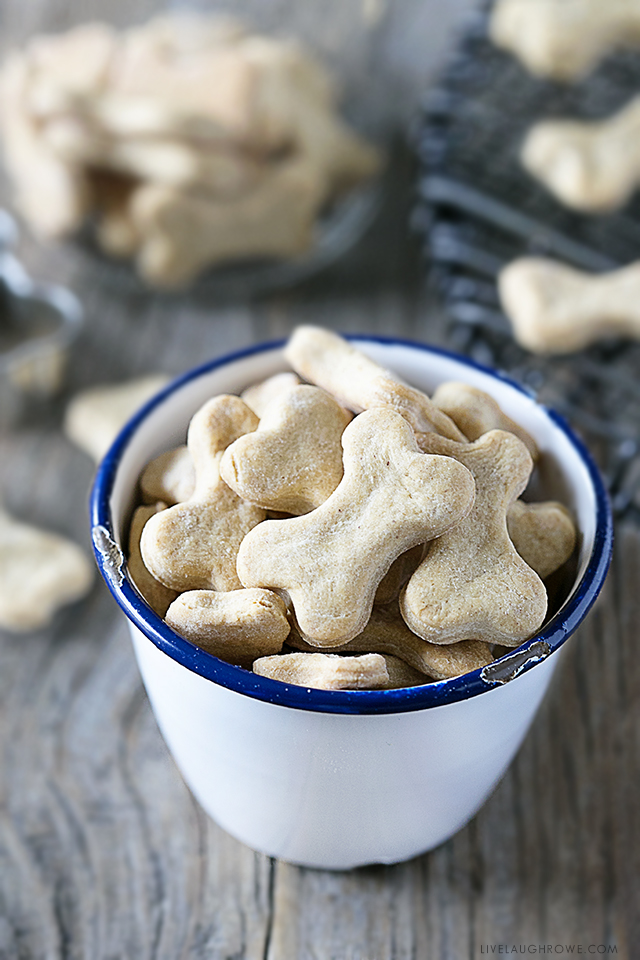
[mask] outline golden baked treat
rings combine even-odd
[[[147,569],[142,558],[140,548],[140,540],[143,529],[148,519],[166,508],[168,504],[161,502],[157,502],[152,505],[144,505],[137,507],[132,516],[129,531],[127,567],[131,579],[142,596],[150,606],[160,617],[164,617],[169,606],[176,598],[178,594],[155,579]]]
[[[575,548],[577,537],[576,527],[569,511],[561,503],[554,501],[527,503],[517,499],[509,509],[507,516],[507,529],[513,545],[524,560],[543,580],[560,568],[571,556]]]
[[[350,690],[391,689],[419,685],[428,679],[396,657],[370,653],[358,656],[340,656],[333,654],[297,652],[257,659],[253,665],[253,672],[285,683],[328,690]]]

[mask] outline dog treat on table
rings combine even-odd
[[[144,564],[155,578],[172,589],[181,592],[195,590],[235,590],[242,585],[236,572],[237,551],[245,535],[265,518],[265,511],[259,507],[242,500],[220,478],[220,460],[227,446],[239,437],[257,428],[258,418],[239,397],[223,395],[215,398],[204,405],[192,419],[188,434],[188,446],[194,465],[196,481],[193,495],[187,500],[152,516],[144,528],[140,543]]]
[[[620,336],[632,339],[640,339],[640,264],[635,263],[621,269],[598,275],[588,274],[547,258],[523,257],[514,261],[502,270],[498,282],[501,304],[512,326],[514,337],[523,347],[536,353],[562,354],[580,350],[604,338]]]
[[[162,609],[155,592],[161,583],[175,598],[166,612],[166,623],[193,643],[229,662],[286,683],[331,690],[386,689],[447,680],[487,666],[495,657],[492,644],[508,650],[532,636],[543,623],[548,602],[542,579],[564,564],[574,550],[577,532],[569,512],[559,502],[525,503],[517,499],[528,482],[537,448],[531,437],[484,392],[458,383],[443,383],[432,399],[379,366],[336,334],[305,326],[294,332],[285,352],[297,372],[281,372],[243,390],[243,398],[223,395],[209,399],[190,421],[187,445],[171,449],[152,460],[140,474],[140,495],[147,505],[134,512],[130,557],[132,579],[155,610]],[[436,424],[461,439],[453,440],[436,432]],[[175,505],[159,512],[158,500]],[[297,373],[319,385],[300,383]]]
[[[333,202],[379,173],[381,156],[339,117],[336,84],[327,69],[297,41],[261,36],[229,18],[173,13],[120,33],[100,24],[90,24],[59,35],[36,37],[7,59],[0,74],[0,123],[6,162],[21,213],[41,236],[60,237],[77,232],[92,213],[99,245],[111,255],[132,258],[146,281],[161,287],[182,286],[210,267],[235,260],[299,258],[314,245],[316,220]],[[114,177],[120,185],[105,189],[104,177]]]
[[[121,429],[132,415],[168,382],[168,377],[161,374],[155,374],[122,383],[103,385],[86,389],[77,394],[69,403],[65,412],[64,431],[68,438],[98,462],[100,461]]]
[[[93,583],[94,570],[93,565],[82,549],[74,542],[57,534],[18,521],[0,509],[0,629],[16,632],[26,632],[39,629],[49,624],[58,609],[84,597]]]
[[[622,207],[630,198],[640,183],[640,97],[635,97],[631,102],[611,118],[600,121],[552,120],[538,122],[529,132],[522,147],[521,157],[524,167],[565,205],[579,211],[589,213],[607,213]]]
[[[421,439],[421,448],[426,452],[455,457],[471,471],[475,479],[476,496],[473,508],[465,518],[431,544],[423,561],[409,581],[401,597],[401,612],[410,629],[426,640],[436,643],[450,643],[471,638],[515,647],[533,635],[543,623],[547,607],[547,595],[543,582],[518,554],[507,533],[506,517],[509,507],[525,489],[533,466],[531,458],[524,444],[512,434],[494,429],[472,444],[456,444],[434,434],[426,434]]]
[[[577,80],[592,70],[601,59],[617,47],[640,44],[640,8],[635,0],[536,0],[498,0],[492,10],[490,22],[490,37],[496,45],[513,53],[532,74],[567,82]]]

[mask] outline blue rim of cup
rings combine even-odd
[[[338,714],[383,714],[415,711],[468,699],[486,692],[502,681],[484,679],[480,669],[452,679],[430,682],[417,687],[369,691],[328,691],[287,684],[261,676],[223,661],[199,648],[175,632],[147,605],[129,579],[124,565],[124,576],[116,579],[104,553],[93,544],[99,569],[118,605],[141,632],[165,654],[188,669],[217,684],[252,698],[290,708]],[[594,542],[588,565],[571,597],[536,636],[494,663],[507,662],[516,655],[518,665],[512,676],[520,676],[559,648],[577,628],[595,601],[605,580],[610,565],[613,545],[613,521],[608,495],[597,467],[590,453],[561,415],[543,406],[547,416],[567,437],[587,469],[595,493],[596,519]],[[185,384],[219,368],[253,355],[282,348],[286,341],[278,340],[259,344],[210,361],[175,379],[143,406],[122,429],[98,468],[91,494],[90,507],[92,529],[103,528],[113,538],[110,501],[112,488],[122,456],[139,426],[154,409]],[[530,397],[530,392],[504,374],[448,350],[405,339],[372,335],[345,335],[351,341],[413,348],[454,360],[499,380]]]

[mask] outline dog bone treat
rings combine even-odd
[[[131,208],[133,221],[142,239],[138,257],[138,268],[141,274],[156,285],[169,287],[183,284],[204,267],[244,257],[296,257],[306,253],[312,242],[315,219],[322,201],[323,183],[314,168],[305,162],[294,160],[274,167],[257,187],[232,204],[191,196],[175,189],[157,184],[144,185],[134,192]]]
[[[242,586],[235,571],[237,550],[244,536],[265,518],[265,510],[241,500],[220,478],[220,461],[227,446],[239,437],[257,428],[258,418],[239,397],[223,395],[206,402],[192,418],[188,433],[188,448],[194,464],[196,480],[194,492],[189,499],[151,517],[143,530],[140,546],[145,566],[156,579],[170,588],[180,592],[192,590],[234,590]]]
[[[335,490],[343,476],[341,436],[352,415],[323,390],[309,385],[299,385],[275,398],[264,412],[257,430],[240,438],[227,448],[221,462],[220,470],[223,480],[242,498],[268,509],[302,515],[321,505]]]
[[[610,212],[624,205],[640,183],[640,97],[636,97],[625,107],[611,118],[603,121],[550,120],[535,124],[525,139],[521,153],[522,162],[529,173],[541,181],[560,202],[578,211],[597,213]]]
[[[636,263],[624,268],[601,275],[590,275],[550,259],[526,257],[515,260],[503,269],[499,277],[498,286],[502,306],[512,325],[514,336],[521,345],[532,352],[559,354],[580,350],[603,338],[619,336],[640,340],[640,264]]]
[[[535,441],[527,432],[504,413],[494,398],[487,393],[465,383],[450,381],[441,384],[432,395],[433,403],[453,420],[469,441],[474,441],[490,430],[498,429],[513,433],[526,445],[534,461],[539,457]]]
[[[591,71],[602,57],[618,46],[640,43],[640,9],[634,0],[528,0],[498,0],[492,11],[489,34],[495,44],[515,54],[532,74],[567,82],[576,80]]]
[[[0,509],[0,628],[14,632],[26,632],[42,628],[49,623],[58,609],[83,597],[89,590],[93,581],[93,565],[78,545],[62,536],[19,522]]]
[[[351,690],[390,689],[418,685],[428,679],[397,658],[370,653],[359,656],[341,656],[333,654],[299,652],[261,658],[254,662],[253,671],[259,675],[290,684],[326,690]]]
[[[287,392],[293,387],[300,385],[300,379],[296,374],[289,372],[283,372],[272,376],[261,382],[250,386],[240,394],[245,403],[261,418],[271,401],[281,394]]]
[[[153,505],[137,507],[133,514],[129,532],[129,549],[127,563],[128,572],[137,589],[150,606],[160,617],[164,617],[169,606],[177,598],[177,593],[163,585],[151,575],[144,564],[140,551],[140,540],[143,528],[150,517],[166,508],[166,503],[158,502]]]
[[[515,647],[534,634],[544,621],[547,607],[546,589],[538,576],[520,557],[509,538],[506,525],[507,510],[526,487],[532,468],[532,460],[524,444],[512,434],[494,429],[472,444],[456,444],[434,434],[425,434],[421,439],[421,448],[426,452],[457,457],[475,477],[476,497],[472,511],[453,528],[434,541],[401,596],[402,615],[411,630],[426,640],[436,643],[450,643],[471,638]]]
[[[445,645],[431,643],[419,637],[409,629],[400,614],[397,603],[384,608],[374,608],[367,624],[362,632],[346,644],[331,648],[333,653],[373,652],[392,655],[404,661],[415,670],[435,680],[445,680],[483,667],[494,660],[489,644],[476,640],[465,640]],[[287,641],[289,645],[304,651],[310,651],[315,648],[303,640],[294,627]]]
[[[248,534],[242,542],[237,559],[237,571],[243,586],[259,586],[281,591],[291,600],[301,635],[313,644],[332,646],[349,641],[364,629],[371,612],[375,591],[393,561],[405,550],[442,534],[470,510],[474,496],[474,482],[468,470],[451,457],[431,457],[420,454],[410,425],[392,409],[380,408],[363,412],[348,425],[343,434],[344,476],[334,493],[317,509],[299,518],[264,522]]]
[[[122,383],[112,384],[89,388],[77,394],[67,406],[64,419],[64,432],[71,441],[99,462],[107,451],[120,430],[135,412],[167,383],[169,377],[159,374],[155,374]]]
[[[153,503],[157,501],[163,501],[169,506],[188,500],[193,494],[195,487],[195,471],[192,458],[187,446],[183,445],[179,447],[161,454],[147,465],[140,476],[140,484],[143,500],[147,503]]]
[[[64,236],[78,231],[91,214],[99,246],[114,256],[134,258],[142,277],[164,288],[187,283],[204,270],[230,260],[299,258],[313,246],[317,218],[346,193],[379,173],[380,153],[354,133],[338,115],[336,84],[327,69],[296,41],[261,36],[229,18],[174,13],[121,33],[95,23],[55,36],[34,37],[21,52],[9,56],[1,72],[2,104],[0,123],[7,163],[22,214],[42,236]],[[97,181],[106,174],[116,175],[127,185],[106,200]]]
[[[299,375],[324,389],[335,397],[341,405],[357,413],[375,407],[393,408],[407,420],[417,433],[434,431],[452,439],[462,441],[466,439],[451,419],[436,407],[424,393],[408,386],[351,345],[337,334],[323,328],[312,326],[299,326],[294,332],[285,349],[285,356]]]
[[[552,501],[537,503],[526,503],[517,499],[509,509],[507,516],[507,529],[512,543],[525,562],[544,580],[563,565],[572,554],[575,547],[577,536],[576,528],[570,513],[562,504]]]
[[[279,653],[290,629],[283,600],[271,591],[260,589],[235,589],[227,592],[208,590],[195,590],[183,593],[172,603],[167,612],[166,622],[180,634],[208,652],[229,662],[250,668],[255,659]]]
[[[397,599],[401,589],[422,560],[424,546],[420,544],[399,556],[391,565],[387,573],[380,582],[376,591],[374,603],[380,605],[388,604]]]

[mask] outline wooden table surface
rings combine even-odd
[[[343,873],[301,869],[253,852],[228,836],[205,816],[185,786],[163,744],[139,678],[124,621],[103,584],[97,581],[88,599],[60,613],[51,628],[27,636],[0,635],[0,960],[147,960],[458,960],[508,952],[640,956],[640,659],[637,646],[640,617],[640,531],[630,523],[618,525],[613,569],[595,609],[573,640],[568,655],[515,762],[482,810],[457,836],[430,853],[396,866],[374,866]],[[406,227],[412,169],[404,162],[380,220],[362,244],[338,266],[295,289],[245,302],[219,302],[206,287],[181,296],[156,296],[131,283],[114,283],[114,272],[68,246],[42,248],[25,235],[20,250],[34,275],[68,283],[82,298],[87,322],[73,355],[63,395],[45,409],[33,410],[0,438],[0,489],[7,507],[18,517],[50,527],[88,545],[87,496],[94,465],[65,439],[60,427],[65,403],[81,387],[160,371],[176,374],[208,357],[286,334],[301,321],[347,331],[395,334],[437,343],[446,342],[446,325],[423,284],[418,250]],[[68,3],[5,1],[0,7],[4,38],[67,22]],[[95,13],[96,4],[74,4],[84,17]]]

